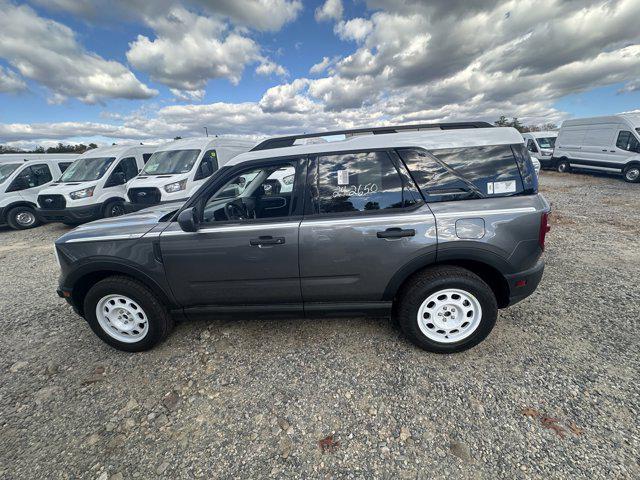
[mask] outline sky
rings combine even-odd
[[[461,120],[496,120],[500,115],[517,116],[527,124],[559,123],[566,118],[640,110],[640,1],[636,0],[432,0],[101,0],[0,0],[0,144],[25,148],[59,143],[149,143],[205,133],[221,135],[263,136],[366,126]]]

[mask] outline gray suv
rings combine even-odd
[[[125,351],[147,350],[167,337],[176,318],[264,315],[282,316],[393,315],[409,339],[428,351],[444,353],[463,351],[481,342],[494,327],[498,311],[529,296],[541,281],[549,205],[538,192],[536,174],[519,132],[510,128],[490,128],[489,124],[475,122],[376,128],[268,139],[225,165],[184,205],[164,205],[121,217],[97,221],[72,230],[56,241],[56,253],[62,270],[58,292],[107,344]],[[329,142],[310,137],[345,138]]]

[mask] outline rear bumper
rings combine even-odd
[[[505,275],[509,288],[509,301],[507,307],[516,304],[530,295],[536,290],[542,278],[545,264],[541,258],[533,268],[515,274]]]
[[[97,204],[77,207],[73,207],[57,210],[43,209],[39,208],[35,210],[40,220],[47,223],[55,222],[74,223],[83,223],[102,218],[103,204]]]
[[[190,197],[184,197],[186,198],[174,199],[166,201],[162,201],[155,203],[137,203],[125,202],[124,207],[126,213],[130,213],[138,211],[143,209],[166,204],[180,202],[186,202]]]

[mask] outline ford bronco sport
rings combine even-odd
[[[542,277],[544,246],[549,206],[537,190],[537,178],[520,134],[512,128],[490,128],[489,124],[476,122],[375,128],[269,139],[235,158],[216,173],[184,205],[165,205],[117,218],[97,221],[70,231],[57,240],[55,247],[62,272],[58,291],[103,341],[120,350],[139,351],[151,348],[170,334],[176,316],[294,315],[383,314],[395,316],[407,337],[425,350],[444,353],[462,351],[480,343],[494,327],[498,311],[531,295]],[[303,143],[306,137],[341,136],[344,140]]]

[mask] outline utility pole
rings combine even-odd
[[[205,131],[206,137],[208,137],[208,130],[206,126],[204,127],[203,127]]]

